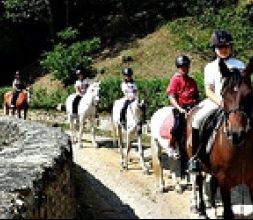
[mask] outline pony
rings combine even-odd
[[[18,96],[16,103],[15,108],[11,108],[11,101],[13,96],[13,92],[11,91],[6,92],[4,95],[3,108],[4,106],[4,113],[5,115],[9,115],[10,111],[10,109],[12,109],[11,113],[13,117],[17,111],[17,113],[19,118],[21,118],[22,116],[21,112],[23,111],[23,118],[25,121],[27,118],[27,114],[29,106],[30,100],[31,102],[32,89],[31,87],[27,87],[27,88],[21,91]]]
[[[99,100],[100,82],[93,82],[88,88],[86,94],[82,96],[80,101],[77,107],[77,112],[74,111],[74,108],[73,103],[77,95],[78,94],[72,94],[68,96],[65,103],[67,116],[68,117],[68,121],[70,125],[71,134],[72,142],[74,143],[78,142],[78,146],[82,149],[82,139],[85,119],[89,120],[91,125],[92,143],[92,145],[97,149],[98,145],[96,141],[95,132],[95,127],[96,111]],[[79,130],[78,139],[76,134],[78,127],[78,123],[79,125]]]
[[[128,170],[128,161],[130,150],[131,150],[130,135],[135,133],[137,135],[138,143],[138,150],[140,161],[141,166],[144,173],[148,175],[148,169],[145,164],[144,157],[144,153],[142,143],[142,130],[145,119],[145,105],[143,99],[140,103],[138,99],[137,99],[130,103],[127,110],[126,115],[126,126],[123,126],[120,120],[120,115],[125,99],[123,98],[115,101],[112,110],[112,131],[113,145],[117,147],[117,136],[118,138],[119,151],[121,156],[120,162],[122,170]],[[126,152],[124,155],[123,142],[123,133],[126,138]]]
[[[222,90],[223,106],[220,110],[222,113],[222,119],[220,123],[220,126],[216,127],[217,132],[211,144],[211,150],[209,154],[206,153],[206,149],[200,149],[199,154],[202,170],[206,173],[212,175],[211,194],[211,204],[215,215],[216,215],[215,194],[218,186],[220,189],[224,210],[223,214],[225,218],[234,219],[234,214],[232,210],[231,195],[231,189],[239,185],[246,185],[249,189],[252,202],[253,202],[253,145],[252,115],[253,103],[253,93],[250,76],[253,71],[253,59],[252,57],[242,74],[239,69],[228,69],[223,60],[219,60],[219,67],[224,80]],[[203,176],[201,172],[200,174],[193,174],[193,185],[192,206],[192,210],[199,212],[200,215],[206,215],[206,210],[205,203],[203,199]],[[198,109],[195,109],[189,116],[187,120],[187,152],[189,157],[192,158],[191,133],[191,122]],[[200,188],[197,194],[197,186]]]
[[[181,158],[170,158],[170,156],[166,150],[168,149],[168,138],[162,137],[161,134],[161,130],[165,121],[167,126],[170,122],[171,126],[174,123],[173,120],[167,121],[166,118],[174,118],[172,110],[173,110],[173,106],[168,106],[157,110],[151,118],[151,124],[150,122],[151,130],[151,144],[152,160],[152,164],[156,180],[157,191],[162,193],[165,192],[165,184],[163,174],[163,162],[162,158],[163,152],[167,153],[170,161],[170,167],[172,178],[173,185],[177,193],[181,194],[183,192],[183,188],[180,183],[181,179],[184,175],[184,159],[188,157],[186,157],[186,152],[181,151],[186,148],[184,144],[185,140],[183,137],[186,133],[182,131],[182,140],[176,140],[177,150]],[[166,127],[166,131],[169,132],[169,128]]]

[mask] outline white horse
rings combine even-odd
[[[170,107],[164,107],[156,111],[153,115],[151,119],[151,139],[152,161],[152,165],[153,167],[159,193],[160,192],[164,192],[165,190],[165,185],[163,175],[163,163],[162,158],[163,152],[166,152],[169,158],[170,168],[171,173],[172,177],[172,181],[176,191],[179,193],[182,193],[182,187],[180,183],[181,180],[180,175],[180,169],[181,164],[179,159],[174,158],[170,158],[170,156],[168,152],[168,143],[169,143],[168,139],[163,139],[165,138],[161,137],[160,130],[164,122],[170,113],[171,115],[173,107],[168,106]]]
[[[140,104],[138,100],[136,100],[129,104],[128,108],[126,112],[126,127],[123,126],[120,121],[120,114],[124,104],[125,99],[123,98],[116,101],[115,102],[113,107],[112,116],[112,125],[113,131],[112,129],[113,140],[114,146],[117,146],[116,139],[118,134],[118,142],[121,158],[120,164],[121,163],[122,170],[127,170],[128,168],[128,159],[131,148],[130,137],[131,134],[135,133],[137,134],[138,142],[138,151],[140,159],[140,163],[143,171],[146,175],[148,172],[148,170],[145,164],[144,159],[144,153],[142,143],[142,129],[144,121],[144,110],[145,106],[143,100]],[[123,143],[123,134],[125,135],[126,139],[125,144],[126,142],[126,153],[124,156]]]
[[[66,103],[66,110],[68,118],[70,125],[72,141],[76,142],[76,130],[78,127],[78,123],[79,125],[79,130],[78,141],[79,147],[82,147],[82,140],[84,125],[85,119],[89,119],[91,126],[92,139],[92,143],[94,147],[98,147],[95,136],[95,125],[96,113],[97,105],[99,101],[100,82],[93,82],[88,88],[86,93],[81,99],[78,106],[77,110],[77,114],[73,112],[73,102],[76,96],[76,94],[71,94],[67,99],[65,105]],[[76,122],[76,126],[75,128],[75,124]]]

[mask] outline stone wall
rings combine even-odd
[[[1,117],[0,120],[0,219],[6,218],[10,219],[15,218],[30,218],[37,219],[44,218],[56,219],[66,218],[68,219],[76,217],[76,209],[74,189],[71,176],[73,164],[72,155],[72,147],[68,136],[59,128],[51,128],[45,127],[40,124],[32,122],[26,122],[8,117]]]

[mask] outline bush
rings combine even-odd
[[[0,88],[0,103],[2,106],[4,99],[4,94],[9,91],[12,91],[12,88],[10,87],[4,87]]]
[[[140,97],[139,98],[144,100],[147,105],[147,116],[149,117],[160,107],[168,105],[166,90],[168,84],[168,80],[166,79],[154,79],[150,80],[136,80],[137,85],[139,90]],[[111,112],[113,107],[114,101],[122,97],[123,95],[121,91],[120,84],[121,86],[121,79],[117,77],[113,77],[115,78],[108,79],[102,82],[101,86],[100,95],[101,98],[99,108],[99,112]]]
[[[46,71],[52,72],[55,78],[62,81],[66,85],[70,83],[73,77],[75,69],[79,66],[80,67],[86,67],[91,65],[91,58],[89,55],[100,47],[100,41],[97,37],[91,40],[83,41],[79,41],[72,43],[67,42],[70,41],[74,41],[77,34],[77,30],[70,28],[66,29],[68,30],[58,33],[58,36],[61,38],[61,42],[54,46],[53,50],[49,52],[44,53],[41,61],[40,62],[43,67]]]
[[[247,60],[252,54],[252,48],[253,40],[251,36],[253,35],[253,30],[252,25],[250,21],[251,15],[250,11],[243,7],[237,7],[236,9],[231,7],[227,7],[221,10],[220,9],[214,17],[213,10],[207,10],[203,11],[199,17],[190,17],[179,19],[174,22],[168,24],[170,31],[175,34],[175,46],[183,50],[188,51],[195,52],[199,54],[203,57],[207,59],[212,58],[214,54],[210,47],[210,38],[211,34],[214,30],[223,29],[228,31],[232,33],[233,39],[233,49],[234,55],[243,60]]]
[[[59,89],[52,91],[49,92],[46,88],[40,88],[36,90],[34,90],[32,95],[31,104],[30,103],[31,108],[40,109],[55,109],[59,103],[65,103],[66,99],[70,93],[74,92],[70,87],[63,90],[64,89]]]
[[[147,117],[150,118],[155,111],[164,106],[170,105],[169,103],[166,92],[169,80],[167,79],[151,79],[147,80],[136,80],[139,92],[139,96],[140,100],[144,100],[147,106]],[[59,103],[65,103],[67,96],[75,92],[73,86],[71,86],[64,89],[66,90],[60,89],[48,92],[46,88],[41,88],[34,91],[32,98],[31,107],[34,108],[51,109],[55,109]],[[100,113],[111,113],[113,105],[116,99],[120,99],[123,95],[121,91],[121,79],[118,77],[114,77],[105,80],[101,82],[100,97],[100,101],[98,111]],[[193,75],[196,81],[197,81],[200,92],[200,96],[203,100],[204,94],[203,73],[197,73]]]

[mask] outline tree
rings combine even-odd
[[[13,22],[20,23],[27,21],[38,23],[46,23],[49,27],[51,38],[53,40],[55,36],[54,19],[52,7],[52,2],[49,0],[4,0],[3,2],[5,10],[5,14],[7,18],[12,20]]]
[[[91,65],[91,60],[90,54],[96,50],[100,47],[100,41],[97,37],[91,40],[81,41],[74,41],[78,34],[78,30],[71,28],[67,28],[67,29],[59,33],[58,32],[58,36],[61,40],[61,42],[54,46],[53,50],[44,54],[42,59],[40,63],[46,71],[52,72],[55,78],[62,81],[67,86],[71,80],[71,79],[76,68],[82,66],[86,67]]]

